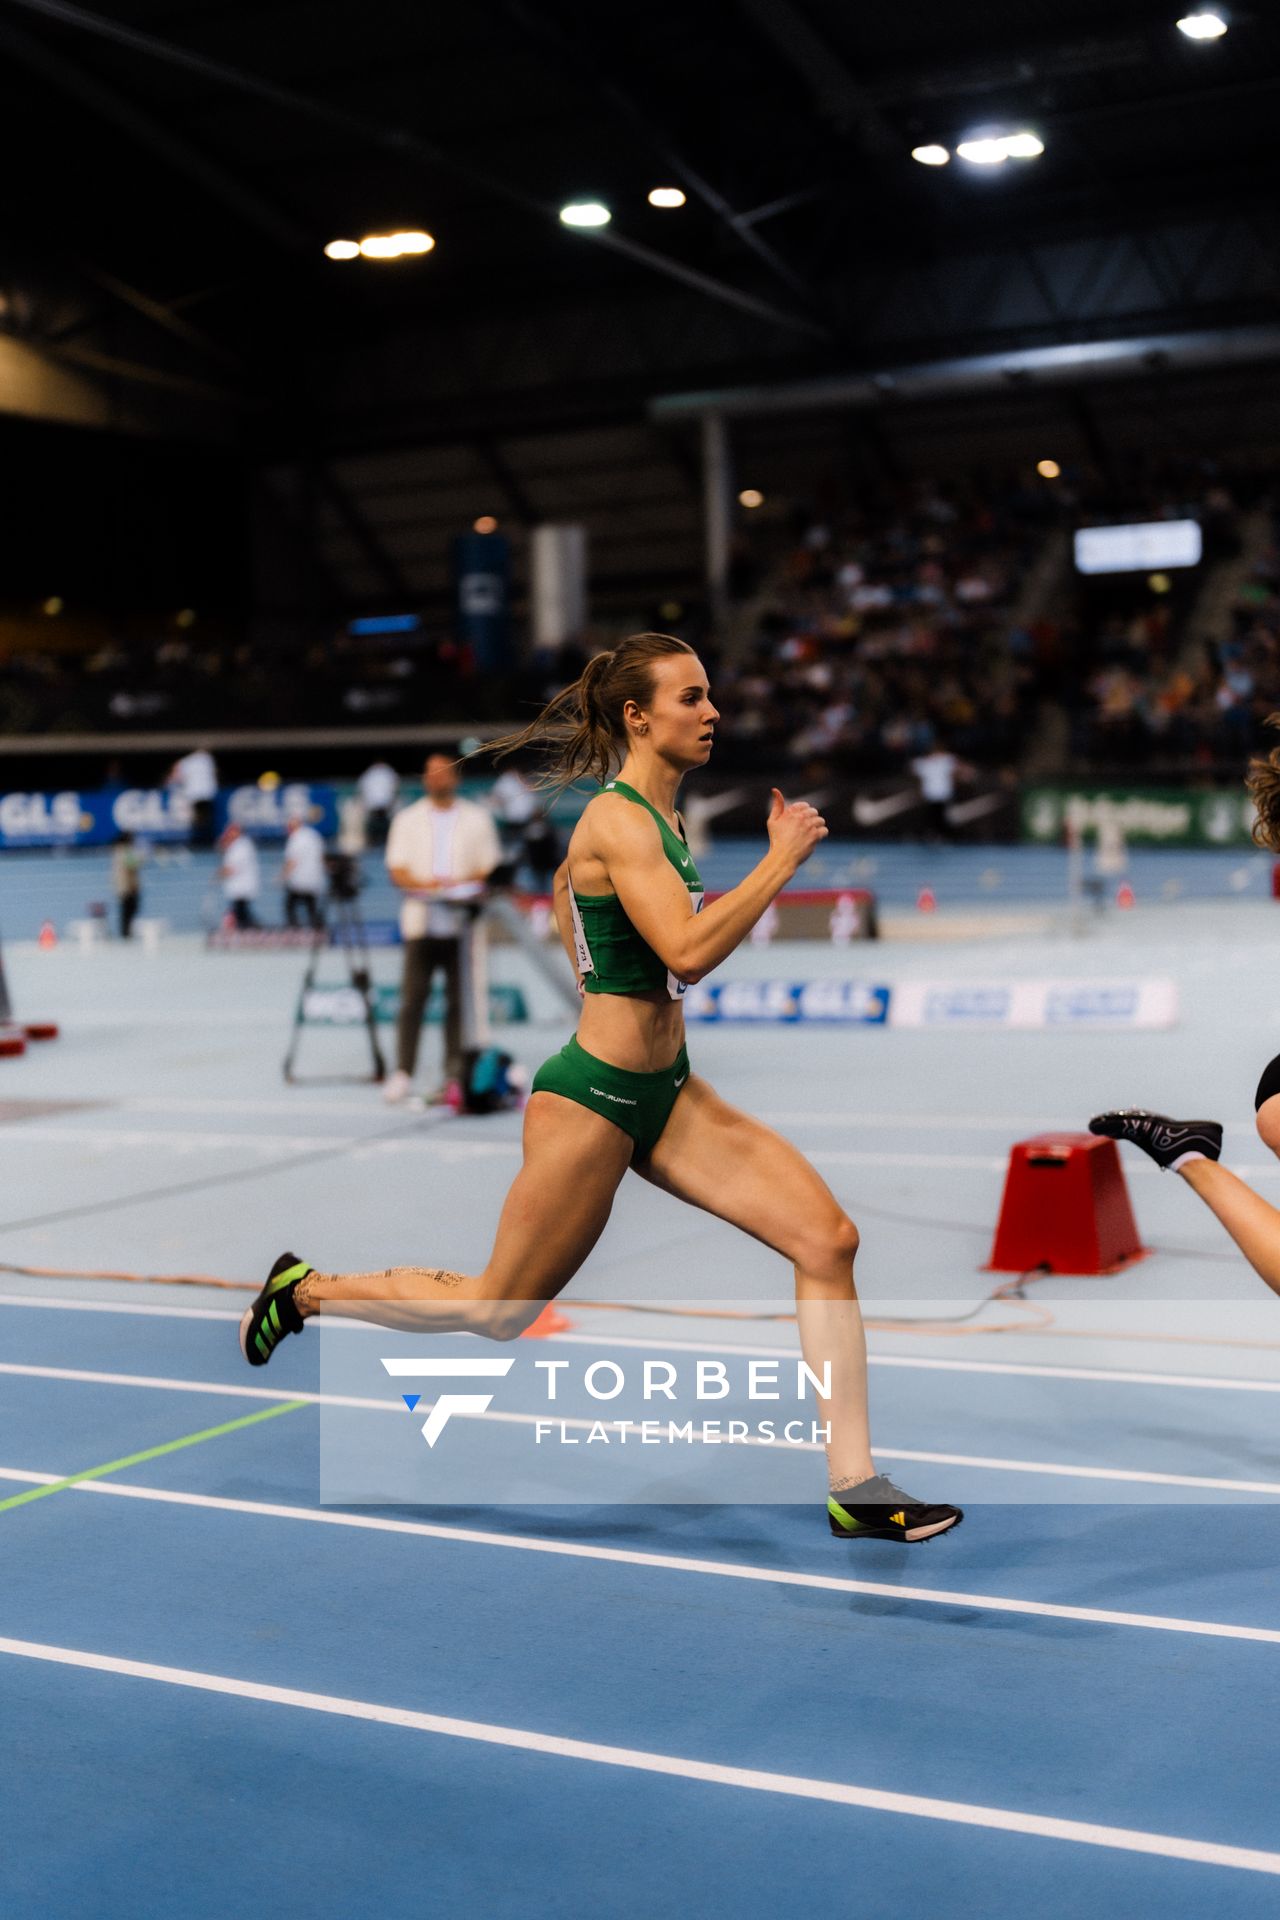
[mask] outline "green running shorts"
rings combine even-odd
[[[655,1073],[637,1073],[603,1062],[582,1048],[575,1037],[537,1070],[530,1093],[545,1091],[560,1095],[601,1115],[631,1136],[635,1143],[635,1157],[646,1158],[652,1151],[664,1129],[679,1092],[691,1072],[686,1045],[671,1066]]]

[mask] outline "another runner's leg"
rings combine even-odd
[[[1199,1158],[1187,1161],[1179,1170],[1183,1179],[1214,1213],[1256,1272],[1274,1292],[1280,1295],[1280,1211],[1259,1196],[1229,1169],[1214,1161]]]

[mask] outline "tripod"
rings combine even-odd
[[[354,897],[339,891],[332,896],[334,944],[341,948],[346,961],[347,987],[344,991],[357,998],[370,1047],[371,1071],[366,1075],[338,1075],[308,1076],[312,1083],[356,1080],[377,1083],[385,1078],[386,1069],[377,1034],[366,931]],[[308,961],[296,1004],[289,1046],[283,1065],[283,1079],[292,1085],[298,1079],[294,1069],[311,996],[318,990],[317,974],[321,956],[329,940],[330,926],[325,920],[313,932]],[[325,993],[334,993],[334,988],[322,988]]]

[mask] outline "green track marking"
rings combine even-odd
[[[34,1488],[0,1501],[0,1512],[19,1507],[84,1482],[104,1477],[131,1467],[307,1406],[311,1402],[300,1400],[277,1404],[226,1423],[185,1436],[114,1461],[87,1469],[45,1486]]]

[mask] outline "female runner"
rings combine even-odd
[[[707,907],[675,804],[681,779],[709,760],[717,718],[703,667],[691,647],[673,637],[644,633],[597,657],[524,733],[501,745],[550,744],[557,780],[593,774],[603,787],[582,813],[553,889],[557,923],[584,993],[577,1035],[536,1074],[523,1120],[523,1164],[505,1200],[489,1262],[480,1275],[414,1267],[359,1274],[320,1273],[291,1253],[282,1254],[241,1324],[241,1348],[253,1366],[267,1362],[280,1339],[317,1313],[372,1320],[379,1324],[516,1338],[579,1271],[605,1228],[619,1184],[629,1167],[654,1185],[743,1229],[793,1262],[802,1351],[817,1372],[829,1360],[831,1393],[817,1403],[828,1426],[829,1523],[836,1535],[915,1541],[950,1530],[963,1518],[955,1506],[923,1504],[876,1472],[869,1446],[865,1341],[852,1271],[858,1233],[822,1179],[793,1145],[722,1100],[689,1064],[680,996],[735,951],[828,830],[814,807],[773,793],[768,822],[769,852],[739,885]]]
[[[1130,1142],[1146,1153],[1163,1170],[1175,1170],[1216,1216],[1258,1274],[1275,1293],[1280,1294],[1280,1211],[1263,1199],[1220,1162],[1223,1126],[1216,1121],[1182,1121],[1141,1109],[1121,1109],[1097,1115],[1089,1122],[1091,1132]],[[1258,845],[1280,854],[1280,748],[1252,762],[1246,781],[1257,811],[1252,837]],[[1280,1158],[1280,1059],[1277,1055],[1264,1069],[1255,1094],[1256,1127],[1263,1142]],[[1267,724],[1280,727],[1280,714],[1271,716]]]

